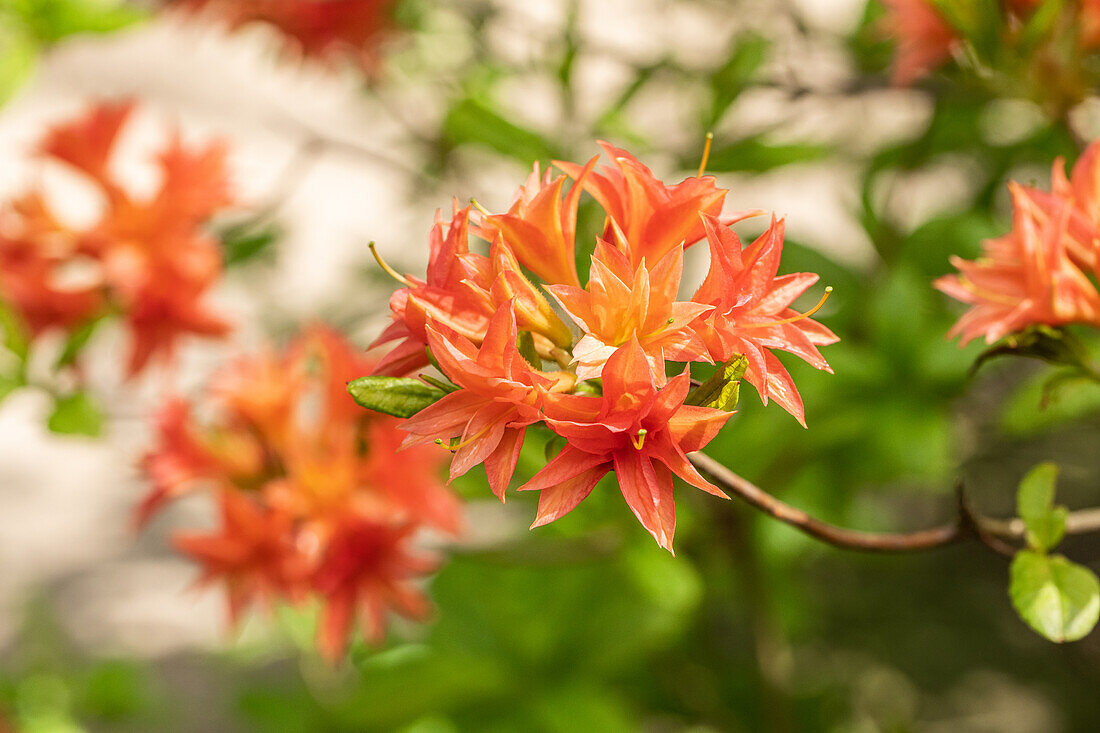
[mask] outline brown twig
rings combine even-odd
[[[999,519],[983,517],[972,512],[966,502],[960,486],[958,490],[958,515],[955,522],[930,529],[904,533],[881,533],[852,530],[827,523],[783,502],[732,471],[714,459],[702,453],[693,453],[689,457],[695,467],[716,482],[718,486],[752,506],[812,537],[839,548],[870,552],[893,553],[921,551],[950,545],[966,540],[977,539],[998,553],[1012,555],[1015,549],[1005,540],[1022,540],[1027,530],[1020,519]],[[1066,523],[1067,534],[1080,534],[1100,531],[1100,508],[1071,512]]]

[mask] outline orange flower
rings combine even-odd
[[[517,259],[501,235],[497,234],[490,248],[489,258],[472,252],[460,256],[460,260],[468,276],[462,283],[482,301],[484,309],[489,313],[495,313],[506,307],[513,308],[518,328],[531,332],[535,338],[537,350],[546,358],[551,358],[555,348],[568,348],[572,343],[572,333],[557,315],[545,298],[524,275]]]
[[[527,426],[541,419],[539,410],[544,394],[560,385],[572,387],[571,377],[562,382],[532,368],[516,348],[517,329],[512,305],[497,312],[491,321],[482,345],[478,348],[452,329],[440,324],[428,327],[429,344],[443,372],[463,389],[448,394],[404,422],[401,428],[411,434],[405,445],[420,445],[436,439],[447,440],[459,438],[450,467],[451,479],[460,476],[479,463],[485,464],[491,490],[503,501],[505,491],[515,469]]]
[[[414,620],[424,621],[430,610],[428,599],[414,583],[421,577],[435,570],[438,563],[430,556],[413,553],[408,546],[417,528],[415,524],[398,524],[352,519],[339,527],[325,549],[312,584],[324,603],[318,634],[318,647],[326,658],[335,662],[342,656],[356,616],[368,642],[379,643],[384,640],[386,612],[391,610]]]
[[[897,38],[897,49],[894,62],[893,81],[899,85],[908,85],[926,75],[949,59],[957,39],[955,31],[933,6],[931,0],[883,0],[887,12],[883,24],[888,33]]]
[[[597,155],[575,174],[575,180],[563,202],[561,196],[565,176],[552,177],[549,169],[540,181],[538,163],[534,163],[534,169],[525,186],[521,187],[508,214],[485,215],[480,233],[488,241],[494,240],[494,232],[499,232],[521,263],[546,282],[580,286],[575,263],[575,232],[579,199],[586,179],[598,159]]]
[[[86,241],[67,229],[54,218],[40,196],[32,193],[12,203],[8,209],[0,211],[0,291],[22,317],[34,336],[54,328],[71,329],[103,313],[106,306],[106,296],[101,267],[88,248]]]
[[[202,302],[206,294],[223,272],[220,245],[204,231],[204,224],[217,210],[231,203],[225,160],[225,149],[219,144],[191,151],[175,136],[158,158],[162,179],[158,191],[149,199],[135,199],[111,173],[110,165],[118,137],[134,108],[128,104],[100,104],[78,119],[52,128],[40,146],[41,154],[76,169],[103,193],[104,208],[97,222],[86,229],[74,230],[58,222],[39,193],[31,193],[7,207],[0,222],[0,286],[36,334],[53,326],[68,329],[109,312],[117,312],[126,320],[133,335],[128,374],[135,375],[154,357],[170,357],[178,340],[185,334],[215,337],[225,335],[229,324]]]
[[[645,353],[635,338],[612,354],[604,371],[602,398],[579,395],[548,396],[544,411],[546,423],[568,441],[556,457],[518,490],[541,490],[538,514],[532,527],[542,526],[566,514],[586,498],[600,478],[614,469],[623,496],[634,514],[660,546],[672,552],[675,518],[672,475],[717,496],[726,496],[698,473],[685,456],[709,443],[732,413],[683,404],[690,386],[687,370],[659,390]]]
[[[423,560],[411,554],[406,543],[419,529],[432,528],[456,535],[461,529],[461,510],[457,498],[441,484],[438,472],[442,458],[436,448],[420,447],[396,454],[403,436],[395,419],[375,416],[359,409],[344,388],[349,380],[370,371],[372,365],[337,333],[318,325],[305,333],[281,353],[268,352],[233,364],[215,378],[203,409],[211,418],[200,422],[186,404],[175,400],[166,407],[160,423],[160,444],[143,462],[155,485],[138,512],[144,519],[167,499],[201,489],[211,490],[225,508],[224,528],[214,535],[187,535],[178,545],[205,566],[204,579],[225,579],[234,616],[250,602],[278,597],[296,602],[314,594],[327,604],[319,643],[326,655],[335,656],[343,647],[357,612],[372,638],[380,632],[386,608],[414,616],[425,604],[408,580],[427,571]],[[293,583],[282,569],[295,569]]]
[[[953,256],[951,261],[960,274],[941,277],[934,282],[935,287],[950,296],[973,306],[951,329],[949,336],[961,335],[963,345],[981,335],[988,344],[1034,324],[1061,325],[1072,323],[1085,323],[1100,326],[1100,297],[1094,285],[1069,256],[1067,243],[1073,241],[1068,232],[1072,211],[1070,204],[1065,201],[1054,217],[1047,216],[1026,191],[1012,182],[1010,186],[1013,202],[1013,227],[1010,234],[984,242],[983,258],[973,262]]]
[[[215,533],[178,533],[173,540],[177,550],[197,561],[204,568],[199,583],[204,584],[221,580],[226,586],[230,620],[236,624],[245,608],[257,602],[268,604],[281,597],[296,598],[301,594],[309,571],[308,560],[294,544],[289,518],[266,508],[246,495],[232,490],[220,492],[222,527]]]
[[[457,331],[476,343],[480,342],[492,312],[492,308],[463,282],[469,278],[469,270],[463,267],[461,257],[469,252],[468,242],[470,207],[460,209],[455,201],[454,214],[445,234],[442,213],[437,211],[435,224],[431,231],[429,243],[430,253],[426,279],[421,280],[413,276],[399,277],[408,286],[395,292],[389,301],[394,320],[369,347],[373,348],[395,341],[399,342],[376,365],[375,374],[403,375],[429,364],[425,351],[427,340],[425,327],[429,316]]]
[[[677,246],[688,247],[703,238],[703,230],[699,218],[701,212],[716,216],[720,214],[727,191],[716,187],[713,176],[691,177],[678,184],[670,186],[657,179],[649,169],[627,152],[600,140],[600,145],[615,165],[601,167],[600,171],[590,173],[591,163],[583,168],[573,163],[558,161],[553,162],[593,195],[606,212],[609,220],[604,235],[604,240],[613,241],[612,221],[622,230],[629,245],[628,257],[636,269],[641,261],[656,263]]]
[[[575,181],[563,201],[563,179],[533,173],[506,215],[483,212],[473,231],[491,242],[489,256],[468,252],[469,210],[458,210],[446,235],[437,215],[426,281],[391,273],[407,285],[390,300],[394,320],[375,344],[397,342],[376,372],[406,375],[431,361],[458,387],[403,422],[410,444],[451,441],[453,478],[484,462],[491,490],[503,500],[528,427],[541,421],[567,444],[522,490],[541,491],[536,527],[571,511],[610,470],[615,472],[627,504],[660,545],[670,549],[676,521],[671,491],[673,474],[707,491],[717,491],[696,472],[685,455],[706,445],[729,417],[728,411],[685,405],[690,380],[687,371],[667,381],[668,362],[727,360],[743,352],[748,362],[747,376],[766,402],[773,398],[803,422],[803,405],[790,376],[770,350],[787,350],[821,369],[830,369],[816,347],[837,341],[830,330],[789,307],[818,277],[807,273],[777,277],[783,234],[781,221],[744,251],[728,224],[760,212],[746,212],[718,219],[726,193],[709,177],[696,177],[668,187],[628,153],[601,142],[614,164],[597,172],[588,164],[555,163]],[[581,288],[574,265],[577,197],[587,189],[606,212],[603,237],[597,239],[587,284]],[[705,236],[711,247],[711,271],[690,302],[677,302],[685,248]],[[548,280],[542,284],[581,331],[577,342],[523,270]],[[542,371],[544,362],[553,360],[563,371]]]
[[[366,70],[373,70],[379,60],[378,47],[381,37],[392,27],[391,12],[395,0],[181,0],[181,4],[199,9],[208,9],[234,28],[253,22],[268,23],[276,27],[296,44],[304,55],[326,59],[345,56],[354,57]]]
[[[765,404],[772,398],[805,425],[803,402],[788,372],[771,350],[778,349],[794,354],[818,369],[832,371],[817,347],[839,340],[828,328],[791,308],[790,304],[819,279],[813,273],[797,273],[777,277],[783,244],[784,222],[773,217],[770,228],[743,251],[738,235],[714,218],[705,216],[704,221],[711,254],[711,268],[706,278],[693,297],[695,301],[715,307],[700,319],[694,326],[705,342],[711,359],[723,362],[738,354],[744,355],[748,363],[745,378],[756,388]]]
[[[675,300],[682,274],[683,248],[675,247],[650,269],[643,258],[635,272],[624,253],[629,249],[616,227],[619,249],[601,240],[593,256],[589,281],[585,290],[565,285],[553,285],[547,287],[567,313],[585,332],[573,351],[579,381],[599,377],[607,360],[618,348],[634,339],[643,349],[659,384],[665,382],[664,365],[666,360],[679,361],[706,360],[706,347],[690,325],[700,314],[710,310],[710,306],[694,302],[679,302]]]

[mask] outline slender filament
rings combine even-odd
[[[777,321],[762,323],[755,323],[745,324],[742,328],[756,328],[782,325],[799,321],[811,316],[819,310],[826,302],[833,290],[831,286],[826,287],[823,295],[816,305],[809,310],[796,316]]]
[[[702,177],[704,174],[711,150],[713,138],[714,137],[713,132],[707,132],[705,140],[704,150],[698,171],[697,177]]]
[[[401,275],[385,262],[376,248],[375,242],[371,241],[368,246],[378,265],[390,276],[407,287],[415,287],[408,279]]]

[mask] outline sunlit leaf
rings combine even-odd
[[[1086,568],[1071,562],[1062,556],[1050,556],[1025,549],[1017,554],[1011,565],[1010,597],[1021,618],[1040,634],[1054,642],[1073,641],[1084,637],[1092,630],[1100,616],[1100,584],[1095,574]]]
[[[51,431],[59,434],[78,435],[95,437],[101,434],[103,425],[103,416],[101,410],[89,395],[85,392],[76,392],[72,394],[57,398],[54,410],[48,421],[48,426]]]

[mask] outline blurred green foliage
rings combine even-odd
[[[0,0],[0,103],[6,101],[22,84],[33,71],[39,54],[51,45],[69,36],[90,33],[102,34],[119,30],[141,19],[145,14],[136,5],[118,0]]]

